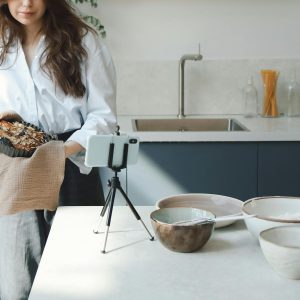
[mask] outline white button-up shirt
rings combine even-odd
[[[101,40],[92,33],[88,33],[83,40],[83,44],[87,52],[87,57],[81,65],[82,71],[82,79],[83,83],[86,87],[86,94],[81,98],[75,98],[64,93],[59,86],[56,86],[46,73],[40,69],[40,58],[45,48],[44,39],[42,36],[36,50],[36,55],[33,60],[30,68],[28,67],[23,50],[19,42],[8,55],[6,61],[0,68],[0,113],[9,110],[14,110],[26,121],[40,127],[47,132],[57,134],[66,132],[77,129],[68,140],[72,140],[77,142],[86,148],[88,135],[99,134],[109,134],[116,130],[116,81],[114,65],[106,47]],[[90,169],[84,165],[84,151],[74,155],[70,159],[79,166],[82,173],[89,173]]]

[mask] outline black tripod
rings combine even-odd
[[[153,241],[154,239],[136,210],[126,194],[122,188],[118,175],[118,173],[122,169],[127,167],[128,147],[127,143],[124,144],[123,155],[123,159],[122,163],[120,167],[115,167],[112,165],[113,159],[114,149],[114,145],[112,142],[109,149],[108,167],[114,171],[115,175],[108,181],[108,185],[110,188],[109,192],[105,201],[105,205],[103,207],[100,214],[100,224],[105,214],[108,207],[109,207],[106,223],[106,228],[104,244],[103,248],[102,253],[105,253],[109,229],[111,221],[114,203],[116,192],[116,190],[119,190],[125,199],[126,203],[130,208],[137,220],[141,222],[143,226],[146,230],[150,237],[150,240]],[[99,230],[94,230],[94,233],[99,233]]]

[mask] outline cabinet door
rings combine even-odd
[[[299,181],[300,177],[300,142],[265,142],[263,143],[259,143],[258,148],[258,168],[259,172],[258,179],[258,194],[261,196],[277,195],[282,196],[300,196],[300,185]]]
[[[207,143],[201,142],[189,143],[141,143],[138,163],[132,166],[128,166],[128,195],[136,205],[152,205],[161,198],[176,194],[185,193],[211,193],[231,196],[243,200],[256,196],[257,192],[257,143],[237,143],[211,142]]]

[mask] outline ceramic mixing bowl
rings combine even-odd
[[[265,230],[260,233],[259,240],[263,254],[268,262],[275,271],[282,276],[292,279],[300,279],[300,226],[286,226],[282,227],[277,227]]]
[[[235,216],[242,214],[242,208],[243,202],[239,200],[234,198],[216,194],[189,193],[187,194],[182,194],[170,196],[159,200],[156,204],[156,208],[179,207],[189,207],[201,209],[209,211],[213,213],[216,217]],[[235,222],[234,220],[229,220],[225,221],[219,222],[215,225],[215,228],[219,228],[227,226]]]
[[[245,219],[246,226],[253,236],[258,239],[259,235],[262,231],[270,228],[279,226],[296,225],[300,225],[300,198],[294,197],[288,197],[274,196],[272,197],[266,197],[254,198],[246,201],[243,205],[242,211],[244,215],[256,215],[256,217],[250,218]]]
[[[179,208],[163,208],[153,211],[150,216],[152,226],[156,236],[163,246],[173,251],[180,252],[192,252],[197,250],[204,246],[209,239],[213,231],[215,222],[211,221],[202,223],[198,223],[195,220],[206,218],[214,219],[215,215],[208,211],[192,208],[181,207]]]

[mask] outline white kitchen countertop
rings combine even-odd
[[[300,292],[300,281],[286,279],[281,277],[273,271],[264,258],[258,243],[245,228],[242,220],[229,227],[215,230],[210,240],[200,251],[193,253],[178,253],[168,250],[162,246],[158,240],[151,242],[141,223],[136,220],[128,207],[124,206],[116,206],[113,211],[111,231],[108,237],[107,249],[108,253],[102,255],[104,233],[96,235],[92,233],[93,226],[100,211],[100,207],[62,207],[58,208],[50,234],[32,289],[29,300],[151,300],[181,300],[185,299],[194,300],[204,299],[215,300],[263,300],[267,299],[278,300],[286,299],[293,300],[298,300]],[[149,214],[155,208],[142,206],[136,208],[152,233]]]
[[[117,118],[122,132],[139,137],[141,142],[218,142],[227,141],[231,142],[272,141],[300,141],[300,117],[286,117],[282,116],[277,118],[264,118],[260,117],[252,118],[246,118],[242,115],[212,115],[190,116],[186,118],[234,118],[249,129],[249,131],[229,132],[134,132],[132,126],[132,119],[138,119],[149,118],[153,119],[170,118],[176,118],[176,116],[128,116],[122,115]]]

